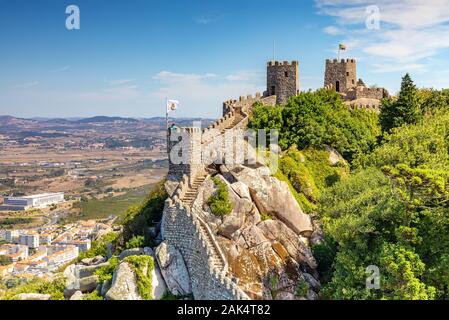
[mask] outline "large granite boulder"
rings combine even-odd
[[[329,162],[333,165],[334,165],[340,162],[344,164],[346,164],[346,162],[345,160],[337,150],[329,146],[324,147],[326,148],[326,149],[329,153]]]
[[[164,242],[163,242],[156,248],[155,255],[161,272],[169,291],[174,294],[184,296],[192,293],[192,290],[188,270],[180,251],[175,247]]]
[[[103,267],[109,266],[109,262],[105,262],[103,263],[89,266],[77,265],[76,267],[78,270],[78,276],[79,278],[83,278],[88,277],[94,275],[97,270]]]
[[[79,279],[79,291],[83,292],[84,293],[88,292],[92,292],[98,287],[99,283],[99,279],[97,275],[92,275],[94,276],[91,276]]]
[[[237,278],[239,287],[252,299],[262,299],[263,289],[262,278],[263,274],[256,256],[248,250],[223,237],[217,237],[217,241],[224,250],[229,267],[229,271]]]
[[[112,282],[111,287],[107,292],[105,296],[106,300],[143,300],[139,293],[138,288],[136,276],[133,271],[130,265],[125,262],[121,262],[117,268],[114,273]]]
[[[236,232],[235,238],[237,238],[237,243],[241,246],[247,249],[249,249],[258,245],[261,243],[268,241],[263,232],[261,229],[254,225],[249,226],[242,229],[237,233]]]
[[[285,248],[288,253],[294,260],[299,262],[299,263],[307,265],[307,267],[314,270],[317,266],[316,260],[314,259],[313,254],[309,247],[303,242],[300,236],[299,236],[289,228],[282,222],[278,220],[266,220],[261,222],[257,226],[263,233],[266,238],[273,242],[279,242]]]
[[[76,291],[70,298],[69,300],[76,300],[74,301],[84,300],[84,297],[82,292],[80,291]]]
[[[17,300],[50,300],[51,298],[52,297],[48,294],[27,293],[26,293],[22,293],[15,296],[16,301]]]
[[[99,279],[97,275],[94,275],[95,270],[104,266],[108,265],[108,262],[101,265],[91,266],[78,265],[74,264],[70,265],[64,270],[63,274],[66,280],[64,294],[67,299],[71,297],[76,291],[80,291],[83,293],[90,292],[94,291],[97,287],[99,283]]]
[[[309,215],[305,214],[290,191],[288,184],[275,178],[270,175],[270,170],[264,166],[253,168],[240,165],[231,168],[231,172],[237,180],[246,184],[249,188],[251,196],[259,211],[276,217],[285,223],[290,228],[297,233],[308,236],[313,232],[313,226]]]
[[[168,289],[166,283],[159,267],[156,262],[155,264],[154,262],[154,267],[152,271],[152,299],[157,300],[161,300],[167,291]]]
[[[302,297],[298,295],[298,284],[302,281],[304,281],[304,279],[297,263],[293,259],[289,258],[284,262],[283,268],[272,269],[267,275],[264,279],[265,288],[264,293],[264,299],[271,300],[298,300]]]
[[[100,255],[92,258],[86,258],[81,260],[82,265],[91,266],[99,264],[106,262],[106,258]]]

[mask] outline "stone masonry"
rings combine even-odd
[[[363,108],[369,110],[378,111],[382,100],[390,95],[387,90],[383,88],[371,88],[366,86],[362,79],[357,80],[357,74],[356,59],[342,59],[339,61],[336,59],[331,60],[327,58],[324,80],[324,87],[339,92],[341,96],[345,101],[346,105],[353,109],[358,108]]]
[[[356,63],[355,59],[350,59],[338,61],[337,59],[331,60],[327,58],[326,63],[324,82],[324,86],[328,88],[332,88],[341,93],[345,93],[351,88],[356,86]]]
[[[282,62],[276,61],[269,61],[267,68],[267,87],[266,96],[277,96],[276,103],[279,104],[286,104],[289,98],[298,94],[300,89],[299,78],[299,61],[292,61],[291,63],[287,61]]]

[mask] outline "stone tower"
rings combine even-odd
[[[276,104],[285,104],[289,98],[298,94],[300,89],[299,82],[299,61],[292,61],[291,63],[287,61],[282,62],[276,61],[269,61],[267,67],[267,95],[270,96],[276,95]]]
[[[346,94],[349,89],[357,86],[356,63],[355,59],[343,59],[339,61],[336,59],[332,60],[327,58],[326,63],[324,86],[327,88],[333,88],[338,92]]]

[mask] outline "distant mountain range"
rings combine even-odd
[[[166,121],[165,117],[139,118],[111,117],[113,116],[97,116],[86,118],[47,118],[39,117],[27,119],[15,117],[7,115],[0,115],[0,125],[14,125],[38,123],[59,124],[74,124],[103,123],[118,122],[135,123],[141,121],[148,123],[161,123]],[[212,119],[190,118],[170,118],[169,121],[172,122],[182,123],[202,120],[210,121]]]

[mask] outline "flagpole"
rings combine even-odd
[[[166,112],[166,131],[167,137],[166,141],[167,147],[167,155],[169,152],[169,134],[168,127],[169,129],[168,118],[168,99],[166,96],[166,102],[165,106]]]

